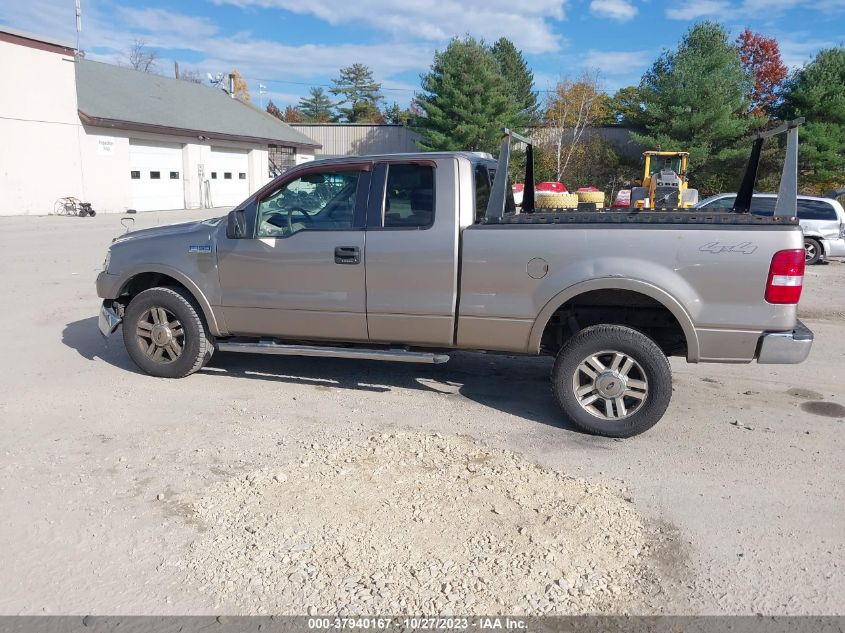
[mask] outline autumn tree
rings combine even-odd
[[[270,99],[266,107],[266,112],[275,117],[281,120],[284,120],[284,116],[282,112],[275,103]]]
[[[497,62],[487,46],[471,37],[452,39],[445,50],[436,52],[430,70],[422,76],[422,92],[415,100],[423,115],[415,118],[415,126],[421,135],[420,147],[427,151],[459,151],[463,150],[497,152],[501,134],[501,128],[513,120],[515,110]]]
[[[800,128],[799,177],[802,185],[818,193],[845,186],[845,47],[841,46],[820,51],[811,63],[796,71],[785,84],[782,107],[778,111],[783,120],[806,116],[806,123]]]
[[[307,118],[300,110],[293,106],[288,105],[286,108],[282,116],[282,120],[288,123],[304,123],[309,122]]]
[[[512,102],[513,110],[513,118],[507,125],[515,130],[524,131],[529,125],[537,123],[539,106],[537,94],[534,90],[534,77],[520,50],[509,40],[503,37],[498,40],[490,49],[498,65],[499,71],[505,83],[507,93]]]
[[[135,39],[127,54],[128,63],[130,67],[141,72],[152,73],[156,72],[156,67],[159,56],[156,51],[147,47],[145,41],[140,39]]]
[[[322,123],[333,122],[337,119],[334,109],[335,105],[327,95],[322,87],[312,87],[309,91],[309,96],[300,98],[297,108],[309,121]]]
[[[743,68],[753,80],[750,108],[753,113],[758,116],[767,116],[771,114],[779,98],[779,91],[788,73],[787,67],[782,61],[777,40],[773,38],[767,38],[746,28],[735,41],[739,49],[741,63]]]
[[[356,63],[350,66],[340,69],[340,76],[332,81],[334,86],[330,89],[330,93],[340,98],[338,109],[346,122],[373,122],[381,119],[379,105],[383,98],[381,94],[381,84],[375,81],[371,69],[364,64]]]
[[[547,126],[544,135],[551,140],[554,150],[554,179],[558,181],[562,179],[573,156],[582,144],[586,130],[607,118],[608,114],[606,97],[601,89],[598,72],[585,72],[575,80],[567,78],[560,79],[547,98],[544,119]]]
[[[234,89],[234,97],[239,100],[245,103],[251,102],[251,97],[247,83],[238,70],[234,69],[229,72],[229,77],[233,77]]]

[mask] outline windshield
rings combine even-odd
[[[653,175],[658,172],[666,170],[670,170],[678,174],[681,172],[681,158],[677,156],[651,156],[650,167],[650,175]]]

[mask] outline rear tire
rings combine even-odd
[[[181,378],[196,372],[210,359],[214,349],[213,342],[200,315],[200,310],[188,293],[180,288],[158,287],[143,291],[134,297],[127,307],[123,321],[123,338],[126,349],[132,359],[141,370],[152,376],[170,378]]]
[[[816,264],[821,260],[823,253],[823,249],[821,243],[817,240],[813,238],[804,238],[805,258],[805,265],[812,265]]]
[[[655,342],[640,332],[621,325],[596,325],[581,330],[567,342],[559,352],[551,376],[553,391],[561,409],[578,428],[591,434],[619,438],[631,437],[649,429],[662,418],[671,400],[672,390],[671,368],[665,355]]]

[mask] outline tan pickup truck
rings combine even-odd
[[[516,213],[506,179],[511,135],[506,135],[499,161],[472,153],[428,153],[340,158],[307,163],[278,177],[223,218],[131,232],[114,240],[96,284],[101,299],[100,329],[107,337],[122,323],[126,351],[143,371],[158,377],[184,377],[202,368],[216,351],[319,356],[432,363],[445,362],[451,349],[557,356],[551,378],[553,392],[566,417],[587,432],[616,437],[634,436],[661,419],[671,399],[672,381],[667,355],[683,356],[688,362],[797,363],[807,358],[814,337],[795,317],[805,268],[802,234],[793,213],[759,217],[741,210],[533,213],[530,185],[520,213]],[[736,209],[754,188],[738,194]]]

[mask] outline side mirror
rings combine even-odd
[[[246,237],[246,220],[243,210],[237,209],[230,211],[227,217],[227,223],[226,236],[230,239],[241,239]]]

